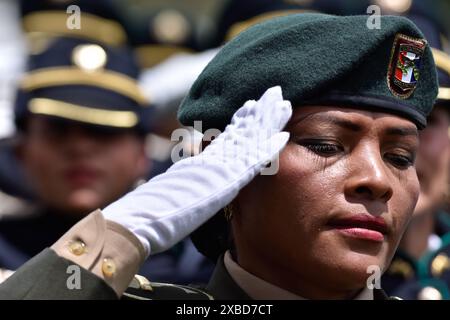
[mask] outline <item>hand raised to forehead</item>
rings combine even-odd
[[[164,173],[150,180],[103,210],[105,218],[116,222],[126,227],[138,237],[146,249],[148,254],[166,250],[191,233],[234,199],[242,188],[250,182],[285,146],[289,138],[289,132],[280,132],[292,115],[291,104],[283,99],[280,87],[272,87],[257,101],[249,101],[237,110],[226,130],[198,155],[178,161]]]

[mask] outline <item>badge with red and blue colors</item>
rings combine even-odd
[[[402,98],[408,98],[414,91],[420,78],[420,72],[422,61],[422,57],[427,44],[426,40],[406,36],[398,33],[395,38],[392,50],[388,74],[388,87],[395,96]]]

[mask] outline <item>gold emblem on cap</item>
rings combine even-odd
[[[153,20],[150,26],[150,29],[158,40],[164,43],[179,44],[186,40],[190,32],[190,25],[185,16],[178,11],[171,9],[167,9],[169,10],[164,10],[158,13]]]
[[[89,44],[85,45],[80,45],[74,48],[72,54],[72,59],[73,63],[81,69],[85,71],[90,71],[88,72],[96,71],[102,69],[106,65],[107,61],[107,55],[105,51],[101,46],[93,44]]]

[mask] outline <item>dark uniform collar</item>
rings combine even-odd
[[[236,283],[231,277],[226,268],[224,264],[224,257],[222,254],[219,258],[215,269],[206,289],[215,299],[220,300],[252,300]]]
[[[237,284],[232,278],[226,268],[224,262],[224,257],[223,255],[219,257],[216,267],[208,285],[205,290],[215,298],[213,299],[222,300],[252,300]],[[373,292],[374,296],[374,300],[386,300],[390,299],[382,289],[374,289]]]

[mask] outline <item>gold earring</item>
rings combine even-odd
[[[231,221],[233,216],[233,214],[232,205],[230,204],[228,205],[223,208],[224,212],[225,219],[228,221]]]

